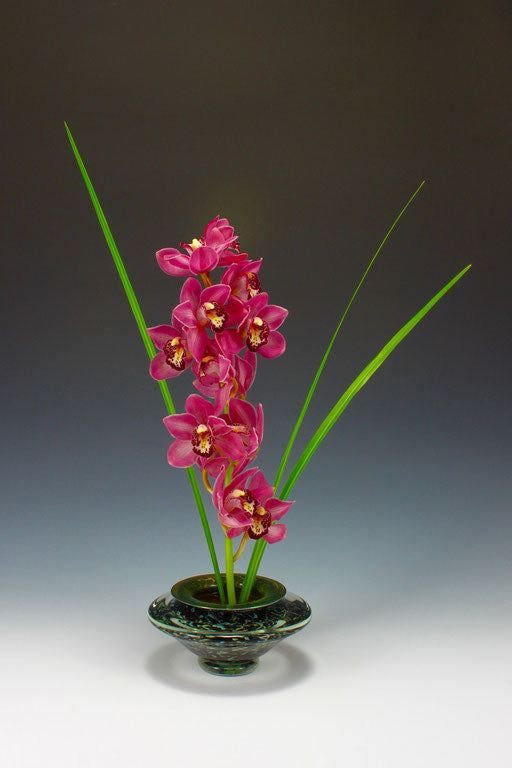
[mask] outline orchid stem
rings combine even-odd
[[[67,135],[97,216],[99,222],[119,275],[149,358],[151,361],[155,355],[155,348],[147,330],[144,318],[119,252],[87,171],[79,153],[67,123],[64,123]],[[192,467],[188,467],[187,473],[198,510],[214,570],[217,587],[222,603],[225,604],[225,593],[210,528],[196,475]],[[160,391],[169,414],[175,414],[176,410],[166,381],[159,381]]]
[[[225,534],[225,548],[226,570],[226,585],[228,597],[228,607],[236,606],[236,596],[234,583],[233,548],[233,544],[232,539]]]

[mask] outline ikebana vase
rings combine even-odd
[[[149,607],[148,618],[155,627],[178,640],[198,657],[199,665],[206,671],[216,675],[235,676],[247,674],[255,669],[259,658],[279,642],[307,625],[311,617],[311,608],[302,598],[287,591],[281,583],[268,577],[257,576],[248,602],[231,607],[221,606],[214,574],[190,577],[175,584],[169,592],[155,599]],[[243,584],[244,574],[235,574],[235,587],[238,594]]]

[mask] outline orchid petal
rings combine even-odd
[[[215,436],[215,447],[233,461],[237,461],[242,460],[245,456],[245,451],[242,439],[237,435],[232,432],[228,434]]]
[[[275,358],[283,354],[286,348],[286,343],[282,334],[277,331],[270,331],[267,342],[258,348],[258,352],[264,357],[270,359]]]
[[[213,415],[214,408],[212,404],[197,394],[190,394],[187,399],[185,405],[186,412],[196,418],[197,424],[207,424],[209,417]]]
[[[226,535],[230,538],[234,538],[244,533],[250,526],[251,525],[246,526],[234,528],[231,528],[226,531]]]
[[[187,340],[187,345],[190,352],[196,361],[201,361],[204,355],[204,351],[209,338],[203,327],[195,327],[187,330],[186,334]]]
[[[225,384],[224,386],[219,386],[217,390],[214,395],[215,403],[215,411],[220,414],[224,409],[229,400],[233,386],[229,384]]]
[[[203,290],[201,294],[201,303],[210,302],[215,302],[222,305],[226,303],[230,295],[231,291],[230,286],[217,284],[208,287]]]
[[[232,432],[232,426],[226,423],[224,419],[219,416],[211,415],[208,419],[208,425],[215,437],[216,436],[226,435]]]
[[[252,478],[249,484],[249,487],[251,491],[261,504],[264,505],[267,500],[274,496],[274,488],[269,485],[262,471],[258,471]]]
[[[173,327],[169,325],[159,325],[151,328],[147,328],[148,334],[158,349],[163,350],[167,341],[179,335],[178,331]]]
[[[268,299],[268,295],[266,292],[262,292],[253,297],[247,302],[250,306],[250,313],[251,317],[258,316],[263,309],[267,305]]]
[[[266,534],[262,537],[269,543],[274,543],[281,540],[285,538],[286,534],[286,527],[283,523],[270,526]]]
[[[211,271],[213,269],[217,266],[219,259],[218,253],[212,248],[208,246],[201,246],[195,249],[190,258],[190,271],[194,274],[199,274]]]
[[[236,354],[244,347],[244,340],[240,334],[233,329],[229,329],[217,334],[217,341],[220,348],[224,355],[229,356]]]
[[[290,502],[282,501],[278,499],[272,498],[267,501],[265,505],[265,509],[270,512],[273,520],[280,520],[288,511],[294,502]]]
[[[174,317],[187,328],[192,328],[197,326],[197,321],[196,316],[190,301],[186,300],[175,307],[173,311],[173,317]]]
[[[201,285],[196,278],[190,277],[184,282],[180,295],[180,302],[184,302],[189,301],[193,310],[196,310],[200,301],[201,290]]]
[[[177,249],[171,248],[165,248],[156,252],[156,257],[159,267],[167,274],[174,276],[186,276],[191,274],[189,261],[189,257],[181,253]]]
[[[179,468],[189,467],[196,463],[198,457],[194,452],[190,440],[175,440],[169,447],[167,454],[168,463]]]
[[[172,367],[167,361],[166,355],[162,352],[159,352],[151,361],[149,369],[151,375],[153,379],[160,381],[170,378],[173,378],[181,374],[183,370],[178,370]]]
[[[259,316],[266,322],[272,331],[277,329],[284,321],[288,315],[288,310],[282,307],[275,305],[267,305],[259,312]]]
[[[198,421],[193,416],[188,413],[182,414],[173,414],[165,417],[163,421],[166,427],[172,436],[180,440],[191,440],[191,433],[198,427]]]
[[[231,398],[228,408],[229,417],[232,422],[245,424],[253,428],[256,424],[256,409],[249,402],[235,398]]]
[[[224,467],[226,471],[230,463],[228,459],[216,456],[205,460],[202,464],[202,468],[207,470],[208,474],[213,477],[217,477]],[[224,482],[221,484],[224,485]]]

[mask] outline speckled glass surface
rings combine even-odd
[[[199,657],[199,663],[203,669],[214,674],[227,675],[245,675],[256,667],[259,657],[271,649],[276,643],[301,629],[311,620],[311,609],[303,599],[286,591],[282,584],[266,577],[257,577],[251,596],[251,602],[228,608],[219,605],[214,575],[203,575],[189,578],[174,585],[171,591],[155,599],[150,606],[148,612],[149,620],[159,629],[177,639]],[[235,574],[235,589],[239,593],[243,582],[244,574]]]

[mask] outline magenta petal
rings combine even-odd
[[[225,382],[229,375],[232,375],[232,367],[229,359],[224,356],[221,353],[218,357],[219,371],[219,381]]]
[[[173,317],[174,317],[187,328],[191,328],[197,326],[197,320],[191,302],[187,300],[181,303],[174,308],[173,313]]]
[[[240,334],[233,329],[228,329],[217,335],[217,342],[224,355],[229,356],[236,354],[244,347],[244,340]]]
[[[194,274],[198,274],[208,272],[217,266],[219,259],[217,252],[212,248],[208,246],[201,246],[195,249],[190,258],[190,271]]]
[[[258,351],[263,357],[272,359],[277,357],[284,353],[286,346],[285,340],[282,334],[277,331],[271,331],[268,338],[267,342],[260,347],[259,347]]]
[[[230,295],[231,291],[230,287],[227,285],[216,284],[208,287],[203,290],[201,294],[201,303],[208,302],[215,302],[221,304],[221,305],[226,303]]]
[[[234,538],[244,533],[250,526],[251,525],[249,525],[241,527],[231,528],[226,531],[226,535],[230,538]]]
[[[227,467],[227,462],[220,467],[217,476],[216,480],[213,487],[212,497],[212,501],[215,507],[220,511],[222,511],[222,504],[224,492],[225,474]],[[205,465],[202,469],[208,469]]]
[[[259,312],[259,316],[266,322],[271,330],[276,330],[285,320],[288,314],[288,310],[276,305],[267,305]]]
[[[180,468],[192,466],[197,461],[198,457],[194,452],[190,440],[175,440],[169,447],[167,454],[168,463],[174,466]]]
[[[249,485],[251,491],[261,504],[264,505],[266,501],[272,497],[275,489],[269,485],[262,471],[258,471],[253,477]]]
[[[203,327],[195,327],[189,329],[186,334],[187,338],[187,345],[191,354],[199,363],[203,358],[206,345],[210,339]]]
[[[268,294],[264,292],[259,294],[258,294],[249,300],[248,304],[250,305],[250,313],[251,317],[259,316],[264,307],[267,305],[268,299]]]
[[[164,347],[167,341],[179,335],[176,329],[169,325],[159,325],[151,328],[147,328],[148,334],[158,349],[163,350]]]
[[[191,274],[189,261],[189,257],[181,253],[177,249],[171,248],[165,248],[156,252],[156,256],[157,262],[161,269],[167,274],[175,276],[185,276]]]
[[[274,543],[281,540],[285,538],[286,534],[286,527],[283,523],[270,526],[267,532],[263,537],[268,543]]]
[[[213,415],[214,408],[213,404],[196,394],[191,394],[187,399],[185,405],[186,411],[195,418],[198,424],[207,424],[209,417]]]
[[[257,412],[256,427],[259,443],[261,443],[263,438],[264,424],[264,417],[262,404],[260,403],[257,408]]]
[[[237,398],[232,398],[229,404],[229,417],[233,423],[238,423],[245,424],[251,427],[256,426],[256,410],[249,402],[241,400]]]
[[[245,451],[243,442],[239,435],[232,433],[224,435],[215,436],[215,447],[233,461],[239,461],[245,457]]]
[[[202,468],[207,470],[208,474],[214,477],[218,477],[222,470],[222,469],[227,470],[230,463],[228,459],[219,457],[213,457],[208,459],[202,464]],[[224,485],[224,479],[222,482],[222,488]]]
[[[189,301],[194,311],[198,307],[201,293],[201,285],[196,278],[190,277],[184,282],[180,295],[180,302],[184,302]]]
[[[229,511],[224,508],[219,517],[219,521],[223,524],[232,527],[248,526],[252,524],[252,516],[247,512],[237,507]]]
[[[232,385],[226,384],[223,386],[218,388],[214,395],[215,401],[215,411],[218,413],[222,413],[226,405],[229,400],[232,389]]]
[[[166,427],[172,436],[180,440],[191,440],[191,433],[195,430],[198,425],[197,420],[193,416],[188,413],[176,414],[170,415],[164,418],[163,421]]]
[[[272,516],[272,520],[280,520],[288,511],[294,502],[290,502],[282,501],[278,499],[272,498],[267,501],[265,505],[265,509],[270,512]]]
[[[232,426],[227,424],[225,420],[218,416],[212,416],[208,417],[208,425],[212,431],[215,436],[225,435],[232,432]]]
[[[149,370],[152,377],[156,380],[160,381],[178,376],[182,371],[174,369],[168,362],[167,364],[166,356],[163,352],[159,352],[151,361]]]

